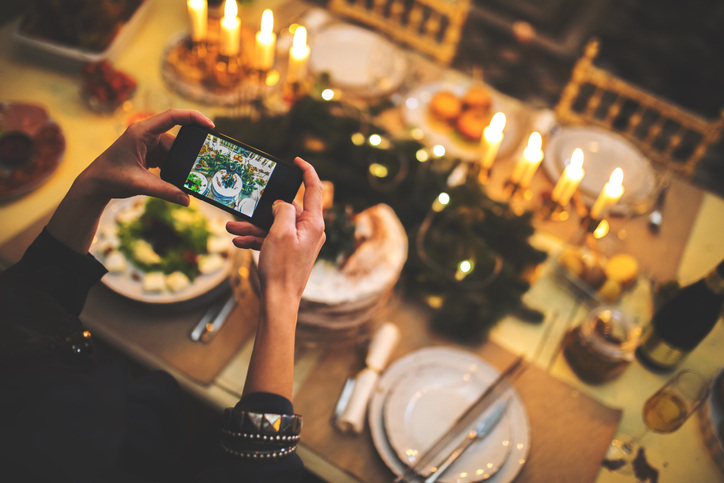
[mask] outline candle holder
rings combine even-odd
[[[486,167],[478,163],[477,168],[477,178],[478,182],[482,185],[487,185],[488,181],[490,180],[490,176],[492,171],[492,167]]]
[[[307,95],[310,91],[310,86],[308,82],[297,81],[291,82],[287,82],[284,83],[282,91],[283,98],[288,102],[293,103]]]
[[[543,195],[542,206],[540,211],[542,218],[554,221],[565,221],[569,219],[571,213],[569,210],[570,203],[564,206],[551,198],[550,194]]]
[[[230,56],[222,54],[219,54],[215,60],[212,73],[214,82],[219,86],[226,88],[233,87],[241,83],[241,82],[245,76],[245,73],[239,56]]]
[[[188,45],[188,49],[185,56],[185,60],[187,64],[200,70],[206,70],[207,66],[207,57],[209,52],[207,42],[205,41],[195,41],[189,38]]]
[[[503,188],[503,192],[506,197],[513,200],[521,200],[530,201],[532,198],[532,191],[526,186],[518,182],[514,182],[512,179],[508,179],[504,184]]]

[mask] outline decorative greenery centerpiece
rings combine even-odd
[[[527,241],[534,231],[530,222],[531,214],[516,215],[507,204],[490,199],[482,186],[472,178],[457,187],[448,187],[447,180],[459,160],[434,156],[411,136],[392,137],[387,131],[371,122],[369,113],[339,102],[306,97],[296,102],[286,114],[265,113],[257,118],[216,118],[215,122],[218,129],[234,137],[252,140],[257,147],[289,160],[299,155],[313,164],[321,178],[334,182],[336,209],[327,215],[327,245],[320,256],[333,260],[349,250],[350,224],[344,214],[347,209],[357,213],[377,203],[386,203],[393,208],[405,227],[410,241],[409,255],[403,275],[407,290],[434,310],[432,323],[435,330],[456,340],[469,343],[481,340],[498,320],[510,312],[533,322],[542,321],[542,313],[523,304],[521,297],[528,289],[527,272],[545,259],[546,254],[532,247]]]

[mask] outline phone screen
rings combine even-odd
[[[260,154],[209,133],[206,137],[184,182],[184,187],[198,194],[247,216],[252,218],[266,189],[272,174],[277,166],[276,162]]]

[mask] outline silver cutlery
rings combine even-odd
[[[658,233],[663,219],[663,208],[665,203],[666,195],[669,189],[670,183],[666,183],[661,189],[658,195],[654,206],[654,210],[650,214],[648,220],[648,226],[650,230],[654,233]]]
[[[215,302],[205,313],[196,325],[190,334],[190,338],[196,342],[209,343],[215,336],[222,327],[231,312],[238,303],[233,292],[227,299]]]
[[[459,459],[462,455],[474,442],[482,440],[492,432],[500,422],[507,411],[510,403],[510,397],[496,405],[489,415],[482,419],[477,425],[474,430],[470,431],[465,437],[448,456],[425,481],[425,483],[435,483],[446,471],[449,467]],[[486,476],[487,479],[494,474],[501,465],[497,468],[491,469]]]
[[[466,427],[470,427],[479,416],[496,402],[511,387],[510,383],[524,372],[530,364],[523,356],[519,356],[514,362],[509,365],[481,395],[426,451],[422,454],[414,465],[406,468],[404,472],[395,479],[395,483],[410,481],[414,477],[423,473],[448,445],[460,435]]]

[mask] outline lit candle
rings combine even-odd
[[[543,153],[541,149],[542,143],[542,138],[539,132],[533,132],[529,138],[528,144],[511,177],[511,181],[523,188],[528,187],[543,158]]]
[[[207,31],[207,0],[188,0],[187,5],[191,23],[192,40],[195,42],[203,41],[206,39]]]
[[[220,53],[229,57],[237,55],[239,51],[240,31],[240,20],[237,15],[238,8],[235,0],[226,0],[224,7],[224,15],[221,21]]]
[[[570,199],[580,183],[585,173],[582,167],[584,155],[581,149],[577,147],[572,154],[570,162],[563,172],[561,177],[554,188],[551,195],[551,199],[559,205],[564,207],[568,205]]]
[[[622,185],[623,177],[623,172],[621,168],[616,168],[612,173],[609,180],[604,187],[593,206],[590,213],[591,218],[598,220],[605,216],[609,208],[615,204],[622,197],[624,190]]]
[[[265,71],[271,69],[274,63],[276,35],[273,31],[273,14],[271,10],[267,9],[263,13],[261,21],[261,29],[256,33],[255,64],[256,69]]]
[[[484,169],[488,169],[492,166],[503,138],[503,131],[506,121],[505,113],[499,112],[493,116],[489,125],[484,130],[481,142],[481,164]]]
[[[306,77],[306,67],[310,49],[306,42],[307,38],[306,28],[301,26],[296,29],[294,35],[292,45],[289,52],[289,60],[287,80],[290,83],[298,82]]]

